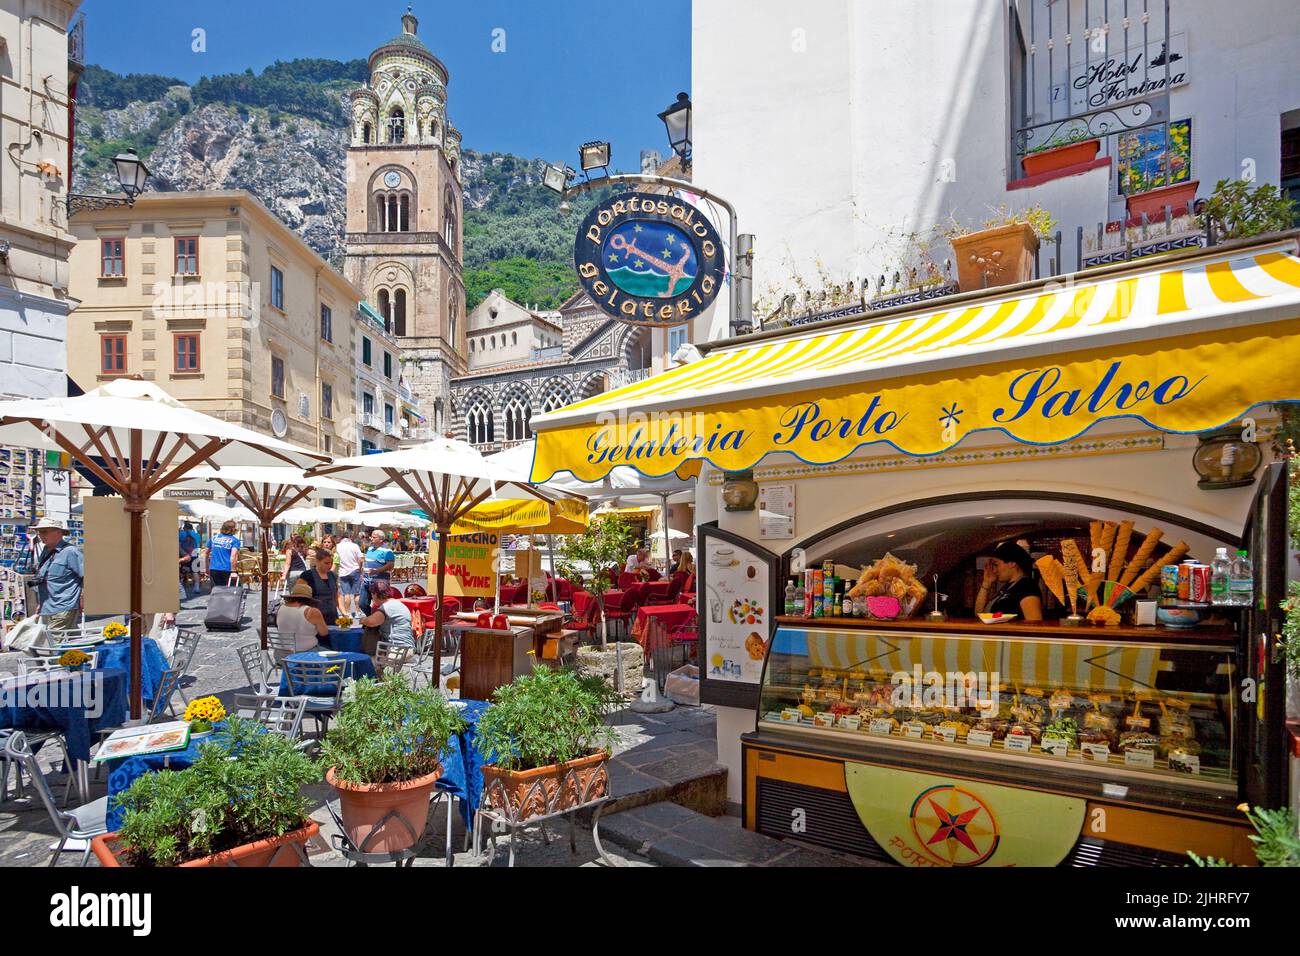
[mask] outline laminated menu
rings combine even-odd
[[[91,760],[102,761],[180,750],[187,748],[190,740],[190,724],[184,720],[143,726],[124,728],[116,731],[105,740]]]

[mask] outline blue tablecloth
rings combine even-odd
[[[366,677],[374,677],[376,673],[373,660],[367,654],[356,652],[341,652],[327,656],[317,651],[306,651],[287,655],[284,661],[321,662],[328,662],[341,665],[346,668],[344,676],[359,679]],[[333,695],[334,688],[326,686],[311,685],[306,688],[296,688],[297,693],[307,695]],[[284,696],[289,694],[287,673],[282,675],[279,695]]]
[[[65,736],[69,755],[75,760],[89,761],[91,739],[97,731],[119,727],[127,718],[129,683],[125,669],[97,669],[72,672],[59,670],[47,676],[22,678],[6,689],[7,693],[0,703],[0,726],[26,730],[57,730]]]
[[[478,720],[490,705],[487,701],[465,700],[461,713],[467,725],[464,731],[452,739],[442,756],[443,773],[437,784],[438,789],[449,793],[461,799],[460,811],[467,828],[472,829],[474,816],[481,802],[483,786],[483,761],[475,744]]]
[[[328,635],[320,641],[326,647],[334,650],[350,652],[362,652],[362,638],[363,630],[360,626],[344,629],[330,626]]]
[[[142,673],[141,679],[143,700],[148,704],[153,701],[163,673],[170,667],[170,663],[155,640],[146,637],[142,640],[141,651]],[[99,652],[96,668],[101,669],[118,669],[130,672],[130,644],[129,639],[104,642],[91,649]]]
[[[123,812],[116,804],[117,795],[129,789],[136,779],[148,772],[164,769],[179,770],[191,766],[199,755],[199,748],[203,743],[220,738],[226,725],[224,721],[214,725],[214,733],[209,737],[191,741],[185,749],[106,761],[109,768],[109,775],[107,788],[108,804],[106,823],[109,832],[117,831],[122,822]]]

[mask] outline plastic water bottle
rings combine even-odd
[[[794,616],[802,616],[807,617],[811,616],[806,604],[806,589],[802,578],[796,578],[796,584],[794,602],[795,609]]]
[[[1210,602],[1215,605],[1225,605],[1231,603],[1230,586],[1231,561],[1229,557],[1227,548],[1217,548],[1216,554],[1211,564],[1210,593]]]
[[[797,612],[795,611],[796,601],[796,590],[794,578],[789,578],[784,592],[785,610],[786,616],[795,616]]]
[[[1237,552],[1236,558],[1232,561],[1229,578],[1230,604],[1248,606],[1252,604],[1254,596],[1253,575],[1253,567],[1246,550],[1242,549]]]

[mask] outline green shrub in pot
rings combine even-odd
[[[611,707],[623,701],[600,677],[580,676],[573,668],[539,668],[497,689],[492,696],[492,705],[479,718],[476,734],[476,745],[484,760],[503,770],[526,770],[563,763],[601,751],[607,751],[618,741],[617,731],[603,720]]]
[[[278,734],[264,732],[257,722],[230,716],[224,732],[200,746],[198,759],[186,770],[145,773],[115,799],[124,811],[123,822],[116,835],[117,857],[130,866],[175,866],[299,829],[309,823],[310,802],[301,793],[303,786],[320,780],[320,768],[294,746],[294,742]]]

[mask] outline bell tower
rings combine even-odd
[[[460,165],[460,133],[447,121],[448,70],[417,36],[418,21],[408,7],[399,34],[379,46],[369,56],[370,79],[351,94],[350,144],[347,151],[347,200],[344,272],[386,322],[404,351],[406,379],[432,426],[440,431],[450,419],[450,379],[467,369],[461,229],[463,204]]]

